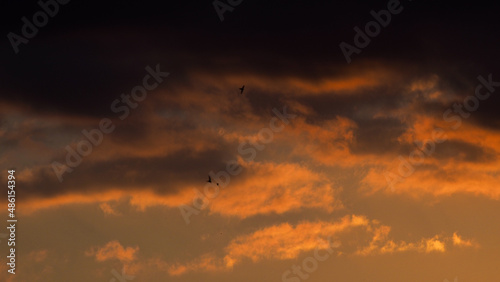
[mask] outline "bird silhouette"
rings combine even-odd
[[[212,183],[212,181],[210,176],[209,174],[207,182],[210,183]],[[215,183],[217,184],[218,187],[219,185],[219,183]]]
[[[245,86],[244,84],[240,89],[239,87],[240,93],[241,94],[242,94],[244,90]]]

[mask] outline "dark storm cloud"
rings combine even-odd
[[[203,188],[209,170],[219,171],[225,169],[225,163],[219,160],[230,158],[225,151],[215,150],[197,153],[187,150],[183,150],[164,157],[154,157],[146,158],[125,156],[111,160],[94,162],[85,159],[73,172],[64,174],[64,182],[60,183],[51,167],[45,167],[34,172],[32,181],[22,184],[25,197],[49,197],[59,195],[100,192],[111,189],[131,190],[141,187],[150,187],[160,194],[170,194],[178,192],[178,190],[186,185],[191,185]]]
[[[7,80],[3,83],[5,91],[12,94],[9,100],[31,105],[34,111],[60,112],[70,114],[96,115],[100,116],[113,114],[110,109],[110,105],[113,100],[119,97],[121,93],[129,93],[134,85],[139,85],[146,74],[145,67],[149,64],[131,61],[120,62],[120,57],[112,54],[113,50],[105,51],[95,44],[90,44],[83,41],[77,42],[62,42],[58,45],[52,46],[49,42],[42,50],[36,49],[26,50],[23,55],[11,58],[4,66],[1,73]]]
[[[351,151],[355,154],[373,153],[374,154],[384,154],[392,151],[401,145],[398,141],[398,137],[406,130],[406,126],[401,121],[394,119],[373,119],[371,120],[366,120],[361,122],[357,130],[355,130],[356,142],[351,147]],[[399,150],[407,149],[405,146]]]
[[[483,163],[492,162],[498,159],[497,153],[493,150],[468,143],[461,141],[454,140],[450,140],[445,143],[437,144],[433,157],[438,159],[455,160],[462,162]]]
[[[445,103],[437,101],[427,101],[420,96],[413,106],[413,110],[426,115],[435,117],[439,119],[443,119],[443,114],[450,109],[454,109],[454,105],[461,105],[468,116],[462,119],[467,122],[470,122],[483,128],[490,130],[500,130],[500,115],[498,109],[500,102],[500,87],[493,87],[494,91],[490,92],[484,87],[480,89],[480,94],[485,96],[489,92],[489,96],[484,99],[476,99],[475,90],[478,85],[484,85],[476,78],[479,76],[483,77],[487,82],[489,74],[491,74],[493,83],[500,83],[500,73],[489,73],[484,72],[472,75],[467,79],[462,77],[463,80],[454,82],[457,77],[447,80],[451,76],[444,73],[439,73],[440,81],[435,89],[445,93],[452,93],[452,98],[449,102]],[[476,109],[470,111],[466,109],[474,109],[477,105]],[[452,115],[459,115],[454,111]]]
[[[0,74],[4,77],[0,86],[3,93],[9,94],[9,100],[31,105],[36,111],[98,116],[109,115],[109,103],[122,93],[128,91],[142,79],[145,66],[160,63],[166,70],[178,74],[175,78],[181,82],[192,69],[200,69],[223,75],[228,72],[261,73],[271,76],[293,75],[313,79],[322,76],[326,68],[335,66],[341,74],[346,63],[338,45],[342,40],[352,44],[355,26],[364,27],[365,23],[372,20],[370,10],[386,9],[387,1],[328,2],[278,1],[271,3],[264,1],[245,1],[232,12],[226,13],[224,22],[220,22],[210,1],[193,3],[173,2],[161,7],[158,2],[148,1],[139,3],[107,2],[73,2],[61,7],[60,13],[25,46],[18,55],[14,55],[6,38],[1,50],[2,63]],[[466,77],[473,77],[484,71],[493,72],[500,69],[494,46],[498,46],[496,8],[489,3],[471,5],[467,3],[444,1],[401,1],[404,8],[401,14],[393,15],[391,23],[355,58],[353,64],[369,59],[386,60],[391,63],[401,62],[411,69],[414,65],[429,69],[434,69],[452,65],[459,68],[454,72],[467,73]],[[2,30],[20,32],[20,17],[32,15],[39,7],[33,2],[29,4],[17,4],[10,8],[11,13],[3,19],[7,24]],[[173,78],[168,83],[176,83]]]
[[[493,93],[489,99],[485,101],[482,101],[477,112],[471,113],[471,120],[475,123],[483,127],[488,128],[494,130],[500,130],[500,116],[499,112],[500,98],[500,88],[494,93]],[[498,75],[498,81],[500,81],[500,75]]]

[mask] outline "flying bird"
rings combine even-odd
[[[244,84],[240,89],[239,87],[240,93],[241,94],[242,94],[244,90],[245,86]]]
[[[212,183],[212,181],[210,175],[208,175],[208,180],[207,181],[208,183]],[[219,185],[219,183],[215,183],[217,184],[218,187]]]

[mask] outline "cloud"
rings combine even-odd
[[[128,247],[124,248],[118,241],[114,240],[109,242],[105,245],[101,247],[94,247],[86,251],[84,255],[90,256],[94,256],[97,262],[101,262],[115,259],[121,262],[130,262],[136,260],[137,252],[139,251],[139,247]]]
[[[186,264],[172,264],[167,267],[167,272],[172,276],[177,276],[182,275],[188,272],[197,271],[211,272],[216,271],[226,270],[226,268],[222,261],[212,254],[204,254],[198,258],[193,261]]]
[[[34,251],[30,252],[27,256],[27,259],[32,260],[38,263],[42,262],[46,260],[48,256],[48,250],[37,250],[39,251]]]
[[[363,171],[363,175],[348,182],[358,182],[361,177],[360,190],[369,193],[390,191],[383,172],[398,170],[397,155],[407,157],[415,148],[415,141],[424,141],[432,136],[432,129],[451,125],[442,119],[443,112],[467,92],[456,84],[464,75],[457,72],[446,74],[440,69],[430,72],[423,68],[406,69],[397,63],[383,64],[375,60],[354,66],[317,67],[322,70],[317,76],[286,73],[277,73],[272,76],[250,70],[235,73],[225,69],[215,72],[200,67],[186,73],[184,79],[172,80],[168,89],[160,89],[143,103],[125,122],[114,119],[117,127],[112,134],[104,136],[104,142],[93,150],[73,172],[65,174],[64,183],[59,183],[51,165],[53,161],[64,162],[66,156],[65,145],[75,146],[82,137],[81,130],[95,128],[101,116],[91,115],[70,115],[64,112],[39,113],[27,107],[19,106],[2,114],[4,132],[14,132],[3,140],[6,149],[0,164],[16,167],[23,182],[26,201],[40,200],[33,208],[75,202],[94,202],[87,195],[122,193],[106,199],[113,200],[132,194],[133,205],[142,209],[154,205],[174,206],[183,199],[189,203],[193,188],[197,190],[208,172],[222,170],[229,160],[239,159],[238,146],[241,142],[258,140],[258,131],[268,125],[272,115],[272,108],[286,106],[299,116],[281,132],[275,134],[272,142],[259,152],[254,164],[246,164],[247,174],[234,177],[230,193],[222,193],[210,206],[211,213],[244,218],[257,214],[282,213],[303,208],[318,208],[329,212],[342,206],[337,194],[341,189],[335,179],[328,179],[326,171],[341,169],[347,172]],[[437,198],[456,193],[484,195],[497,200],[500,196],[496,185],[499,179],[500,134],[498,130],[486,127],[472,119],[465,120],[458,130],[446,131],[448,141],[437,145],[435,153],[425,159],[413,175],[395,186],[395,191],[418,197],[431,195]],[[234,92],[246,78],[248,93],[239,96]],[[138,190],[144,190],[160,198],[136,195]],[[473,90],[475,76],[463,83]],[[288,175],[285,179],[287,169],[301,176]],[[247,195],[247,191],[258,191],[263,194],[254,193]],[[472,115],[482,115],[481,108]],[[312,201],[301,201],[302,196]],[[33,136],[26,140],[21,136]],[[247,196],[253,200],[245,202]]]
[[[295,226],[285,223],[264,228],[247,235],[241,235],[232,240],[224,249],[225,257],[218,257],[210,253],[201,255],[200,257],[190,262],[184,263],[177,263],[169,268],[170,275],[179,275],[191,271],[226,271],[232,268],[234,265],[242,263],[245,259],[250,259],[253,263],[263,260],[275,259],[280,260],[292,259],[297,258],[300,254],[317,249],[323,250],[329,248],[331,243],[329,238],[348,229],[370,224],[365,217],[353,215],[344,217],[339,221],[334,223],[324,222],[306,222],[300,223]]]
[[[102,210],[104,214],[108,215],[112,215],[117,216],[122,214],[118,212],[113,209],[110,205],[111,204],[104,202],[106,203],[101,203],[99,206],[101,210]]]
[[[402,241],[396,242],[393,240],[388,238],[390,228],[386,227],[381,227],[375,230],[373,238],[368,246],[357,251],[356,254],[365,256],[367,255],[386,254],[391,253],[406,252],[410,251],[422,253],[443,253],[447,251],[447,249],[453,246],[461,246],[465,247],[480,246],[478,245],[474,245],[468,241],[462,241],[459,236],[455,233],[451,236],[447,237],[436,235],[430,238],[423,238],[416,242],[408,242]]]
[[[240,158],[242,173],[231,177],[229,185],[225,188],[221,188],[217,197],[212,200],[209,206],[210,213],[243,218],[257,215],[274,213],[279,214],[306,208],[314,208],[329,212],[343,208],[342,204],[338,197],[341,188],[334,185],[324,174],[315,172],[303,166],[294,163],[246,162]],[[106,214],[113,215],[120,214],[110,206],[109,201],[126,201],[132,206],[143,212],[148,207],[161,206],[176,208],[182,204],[192,204],[195,194],[191,191],[196,190],[204,193],[205,178],[200,176],[199,185],[184,184],[177,193],[163,194],[158,193],[156,188],[141,186],[125,190],[116,188],[112,189],[104,189],[100,192],[76,193],[75,192],[43,199],[32,198],[29,202],[29,208],[23,210],[24,213],[30,213],[42,209],[56,208],[64,205],[79,204],[99,204],[99,208]]]
[[[206,253],[193,260],[183,263],[165,263],[164,268],[171,276],[178,276],[193,271],[228,271],[236,265],[249,261],[255,263],[265,260],[286,260],[297,259],[300,255],[310,252],[315,249],[323,250],[328,248],[332,238],[339,242],[342,248],[338,250],[338,255],[355,256],[380,255],[404,252],[416,252],[425,254],[446,252],[448,248],[458,245],[456,240],[462,240],[456,233],[449,237],[445,237],[437,235],[429,238],[423,238],[415,242],[395,241],[389,237],[391,227],[380,224],[377,220],[370,220],[364,216],[354,215],[348,215],[335,222],[320,221],[312,222],[305,221],[292,225],[288,223],[284,223],[263,228],[246,235],[241,235],[232,240],[224,249],[224,257],[218,256],[214,253]],[[462,242],[460,246],[473,246]]]
[[[242,174],[231,177],[231,181],[227,187],[221,189],[220,194],[212,200],[209,208],[211,213],[216,213],[227,216],[234,216],[245,218],[253,215],[274,213],[279,214],[304,208],[316,208],[330,212],[343,207],[337,197],[339,189],[335,189],[333,185],[325,175],[313,172],[305,167],[293,163],[247,162],[241,159]]]
[[[437,1],[403,2],[404,12],[392,18],[393,23],[347,64],[338,46],[339,42],[353,43],[353,28],[373,19],[368,11],[385,9],[384,3],[369,1],[280,1],[274,3],[249,1],[219,22],[212,5],[200,5],[191,1],[173,1],[167,9],[157,9],[154,2],[131,2],[116,9],[116,3],[74,3],[64,8],[57,20],[27,44],[20,44],[21,54],[14,55],[8,43],[1,46],[0,121],[0,166],[15,168],[19,187],[19,215],[31,214],[35,221],[41,215],[35,211],[50,209],[52,213],[71,205],[86,205],[93,212],[102,210],[105,215],[120,214],[113,202],[126,202],[139,212],[157,206],[163,211],[178,213],[177,205],[193,202],[193,189],[202,190],[208,172],[222,170],[229,160],[238,159],[237,145],[244,140],[258,140],[257,132],[269,123],[273,109],[288,105],[299,117],[260,152],[253,162],[240,162],[246,171],[231,178],[231,184],[212,200],[205,213],[214,216],[206,224],[222,219],[245,224],[255,222],[250,218],[261,215],[265,228],[248,231],[248,225],[236,226],[241,233],[218,252],[203,254],[187,262],[156,262],[157,266],[176,276],[195,271],[224,271],[249,261],[296,259],[318,245],[312,238],[332,234],[342,239],[344,255],[379,255],[412,251],[424,256],[445,253],[454,248],[470,248],[476,245],[475,240],[458,236],[426,234],[419,238],[391,238],[391,228],[362,216],[350,216],[339,221],[292,222],[297,218],[306,219],[331,217],[346,206],[345,193],[357,198],[376,193],[384,198],[406,199],[408,195],[421,205],[426,205],[422,198],[438,201],[455,194],[500,200],[500,123],[498,90],[455,130],[447,130],[448,141],[439,145],[410,176],[390,190],[383,172],[398,170],[398,155],[406,156],[415,149],[414,141],[425,141],[436,126],[449,128],[450,124],[442,120],[443,111],[474,93],[477,75],[492,73],[495,81],[499,79],[497,10],[491,5],[472,5],[468,2]],[[77,146],[82,129],[95,128],[102,117],[112,118],[117,128],[60,184],[50,166],[53,161],[64,162],[66,145]],[[158,64],[173,74],[122,122],[110,109],[110,103],[142,82],[145,66]],[[117,261],[132,269],[146,266],[138,260],[139,249],[112,241],[87,252],[99,262]],[[5,31],[21,32],[21,16],[31,17],[34,6],[11,0],[13,7],[5,16]],[[43,249],[30,254],[42,264],[57,255]],[[63,280],[64,271],[58,271],[53,281]],[[245,95],[237,94],[237,88],[246,84]],[[374,212],[370,205],[358,207]],[[288,221],[270,223],[278,217]],[[1,174],[0,182],[5,183],[5,174]]]
[[[479,247],[479,244],[478,244],[472,240],[468,240],[464,239],[455,232],[454,234],[453,232],[452,241],[454,246],[465,247]]]

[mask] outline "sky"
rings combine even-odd
[[[444,281],[500,281],[500,113],[499,4],[485,1],[412,0],[366,1],[262,1],[234,0],[161,2],[148,0],[126,3],[122,1],[32,0],[1,2],[0,89],[0,181],[5,189],[0,201],[0,217],[5,220],[0,235],[0,281],[199,281],[216,282],[251,281],[315,282],[332,281]],[[15,170],[15,274],[9,273],[9,243],[8,170]]]

